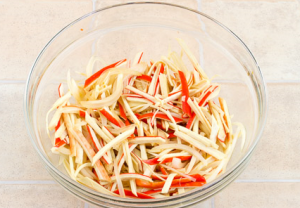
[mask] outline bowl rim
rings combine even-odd
[[[116,197],[104,194],[93,190],[75,181],[61,172],[55,167],[52,164],[40,151],[40,148],[36,144],[34,139],[36,136],[33,129],[30,124],[30,116],[28,110],[28,105],[29,85],[37,63],[54,40],[60,36],[64,31],[82,20],[102,11],[114,8],[131,5],[159,5],[175,7],[195,13],[208,19],[215,23],[229,33],[241,44],[251,57],[255,64],[257,72],[262,84],[260,92],[262,99],[257,108],[261,110],[258,115],[258,121],[255,137],[253,143],[245,155],[232,167],[223,175],[222,175],[213,181],[201,187],[201,193],[210,188],[216,188],[215,185],[220,183],[224,179],[229,176],[245,162],[252,153],[261,138],[266,123],[267,113],[267,109],[268,102],[266,84],[263,75],[257,62],[251,51],[241,39],[232,31],[222,23],[204,13],[191,8],[171,3],[148,1],[143,1],[139,2],[132,2],[116,4],[98,9],[88,13],[73,21],[64,27],[50,39],[50,41],[46,44],[38,55],[32,66],[26,81],[23,106],[25,119],[26,128],[32,144],[42,160],[47,166],[62,178],[78,188],[98,197],[102,197],[103,199],[107,199],[118,202],[139,204],[152,203],[158,203],[178,200],[184,198],[188,195],[193,195],[192,200],[199,196],[196,192],[200,190],[197,188],[191,191],[179,195],[166,198],[154,199],[133,200],[129,198]]]

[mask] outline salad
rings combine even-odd
[[[93,74],[94,64],[99,61],[99,57],[92,57],[87,65],[84,84],[83,85],[71,78],[69,72],[67,78],[67,91],[63,89],[64,85],[60,84],[58,88],[59,97],[47,114],[46,122],[48,134],[53,145],[51,151],[60,156],[59,164],[63,164],[67,172],[72,179],[84,185],[102,193],[114,196],[147,199],[161,198],[182,194],[212,181],[225,171],[238,139],[241,139],[242,149],[245,142],[245,130],[242,124],[232,122],[228,107],[224,98],[219,97],[220,85],[209,79],[183,40],[177,39],[182,49],[181,53],[172,52],[158,60],[149,63],[143,62],[143,52],[138,53],[132,61],[124,59],[104,67]],[[188,59],[192,67],[188,68],[183,61],[184,54]],[[47,121],[51,111],[55,111],[51,120]],[[233,124],[238,127],[233,133]]]

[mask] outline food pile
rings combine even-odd
[[[237,131],[233,133],[231,118],[227,104],[223,98],[219,97],[220,85],[211,82],[183,40],[177,39],[182,49],[180,56],[175,52],[171,52],[159,60],[148,63],[142,61],[143,52],[137,54],[133,61],[123,59],[105,67],[93,73],[95,63],[99,61],[99,57],[92,57],[87,66],[84,85],[80,85],[68,75],[67,80],[68,91],[63,91],[63,83],[58,86],[58,99],[49,111],[46,118],[48,133],[53,144],[52,152],[60,156],[60,161],[72,179],[99,192],[115,196],[148,199],[168,197],[186,192],[210,182],[224,172],[233,152],[239,136],[243,147],[245,140],[245,131],[243,126],[237,123]],[[188,68],[183,61],[183,55],[187,56],[193,67]],[[48,122],[49,114],[55,110],[52,119]]]

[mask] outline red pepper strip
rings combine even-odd
[[[206,93],[212,86],[211,84],[203,93]]]
[[[165,169],[164,167],[160,166],[160,169],[163,175],[168,175],[168,173]]]
[[[205,94],[205,95],[200,101],[198,105],[201,106],[202,106],[208,97],[212,92],[210,91]]]
[[[136,135],[138,135],[138,132],[136,128],[134,131],[135,136]]]
[[[100,111],[109,121],[118,126],[121,127],[120,123],[108,112],[104,109],[100,110]]]
[[[152,194],[159,193],[163,190],[161,189],[155,189],[151,190],[145,192],[141,192],[144,194],[151,195]]]
[[[181,159],[181,161],[189,160],[193,157],[191,156],[179,156],[175,157],[167,158],[160,162],[157,160],[160,158],[155,158],[147,160],[144,160],[142,161],[149,165],[155,165],[161,163],[159,164],[169,163],[167,162],[172,162],[173,158],[177,158]]]
[[[122,154],[119,161],[118,160],[118,165],[119,167],[120,163],[124,156],[124,153],[122,153]]]
[[[179,73],[180,78],[182,87],[182,109],[184,113],[185,113],[191,117],[192,115],[191,113],[191,109],[187,102],[189,97],[189,91],[187,81],[185,76],[183,72],[182,71],[178,71]]]
[[[157,67],[155,66],[152,73],[153,75],[156,71]]]
[[[186,187],[198,187],[202,186],[206,184],[205,182],[188,182],[186,183],[177,184],[171,185],[170,189],[171,188],[175,188]]]
[[[145,75],[144,74],[140,76],[137,76],[137,79],[140,79],[146,81],[151,82],[152,80],[151,76]]]
[[[60,125],[60,118],[55,128],[55,132],[56,131],[59,129]]]
[[[159,188],[163,188],[163,187],[165,183],[165,181],[155,182],[151,182],[139,179],[136,179],[136,185],[141,187],[148,188],[156,189]],[[171,184],[173,185],[178,184],[186,183],[191,182],[191,180],[187,178],[181,178],[179,179],[174,179]]]
[[[189,160],[193,157],[191,156],[178,156],[174,158],[178,158],[182,161]],[[172,162],[172,161],[174,157],[170,158],[167,158],[160,162],[160,164],[169,163],[167,162]]]
[[[61,140],[59,137],[55,139],[55,144],[56,146],[58,142],[59,143]]]
[[[199,174],[195,174],[193,175],[189,175],[197,180],[195,181],[197,182],[205,182],[206,184],[206,180],[205,177]]]
[[[164,65],[162,64],[161,63],[160,74],[163,73],[164,73]]]
[[[199,174],[191,174],[193,175],[188,175],[196,179],[196,182],[206,182],[206,181],[205,177],[204,177]],[[153,175],[151,176],[153,180],[162,180],[156,176],[157,175]],[[174,179],[178,179],[183,178],[182,176],[178,175],[174,177]],[[168,176],[164,175],[159,176],[164,179],[167,179]]]
[[[61,97],[60,90],[60,86],[61,88],[62,83],[60,83],[58,89],[58,93],[60,98]]]
[[[125,121],[125,125],[128,126],[130,125],[130,123],[127,118],[124,108],[120,102],[118,102],[119,104],[120,113],[120,117],[124,119]]]
[[[207,93],[207,90],[203,93],[206,93],[205,95],[200,101],[198,105],[201,106],[203,106],[204,103],[210,95],[218,86],[216,86],[212,91],[208,91]]]
[[[126,114],[122,105],[120,102],[118,102],[120,111],[120,117],[124,119],[126,122],[127,119]]]
[[[158,91],[159,85],[158,87],[159,80],[158,80],[155,88],[154,95],[156,95]]]
[[[130,122],[127,120],[125,120],[125,125],[128,126],[130,125]]]
[[[85,112],[83,111],[79,111],[79,116],[81,117],[85,117]]]
[[[137,113],[135,113],[135,116],[139,119],[141,115]]]
[[[173,138],[177,136],[173,134],[175,133],[170,133],[168,137],[169,138]]]
[[[130,197],[144,199],[154,199],[156,198],[149,195],[142,193],[137,192],[137,196],[135,196],[132,192],[132,191],[125,189],[124,188],[125,195]],[[119,194],[119,190],[115,190],[114,193]]]
[[[147,119],[142,119],[141,121],[145,123],[147,123]]]
[[[158,159],[160,158],[155,158],[151,159],[145,160],[142,161],[149,165],[154,165],[159,164],[159,163]]]
[[[126,61],[126,59],[122,59],[124,60],[121,60],[105,67],[101,69],[92,75],[87,79],[86,80],[84,86],[84,88],[88,86],[92,83],[99,77],[100,77],[102,73],[109,69],[114,67]]]
[[[158,113],[154,116],[157,118],[166,120],[171,121],[169,117],[167,115],[160,113]],[[146,113],[148,114],[139,115],[138,119],[141,120],[145,118],[149,118],[150,117],[152,118],[154,115],[154,113]],[[183,119],[175,117],[173,117],[176,123],[182,122],[183,120]]]
[[[175,131],[170,129],[166,132],[169,134],[171,134],[175,132]]]
[[[64,145],[65,143],[66,145],[66,141],[64,140],[60,140],[60,138],[56,138],[55,144],[56,142],[55,147],[58,148]],[[59,140],[58,141],[58,139],[59,139]]]
[[[164,130],[166,129],[161,125],[163,124],[160,123],[158,123],[156,124],[157,128]]]
[[[143,52],[142,52],[138,61],[139,64],[143,55]]]
[[[187,124],[186,127],[188,129],[190,129],[192,124],[193,123],[196,116],[196,115],[193,111],[192,117],[189,118],[191,119],[189,119]]]

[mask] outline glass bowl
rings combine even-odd
[[[245,168],[261,136],[265,124],[267,104],[265,84],[257,62],[245,44],[231,31],[219,22],[203,13],[185,7],[164,3],[141,2],[116,5],[92,12],[76,20],[64,28],[51,39],[38,56],[31,70],[27,81],[24,106],[27,128],[32,142],[45,167],[55,180],[71,193],[88,202],[103,207],[188,207],[198,203],[212,196],[230,184]],[[220,95],[226,99],[234,121],[242,122],[245,126],[247,133],[245,150],[241,151],[238,145],[225,172],[215,180],[201,187],[183,194],[167,198],[150,200],[140,200],[114,197],[99,193],[72,180],[64,170],[63,166],[58,166],[58,156],[51,153],[51,143],[46,132],[46,113],[57,98],[57,87],[60,82],[66,82],[68,69],[75,80],[83,78],[76,72],[84,72],[89,59],[93,55],[100,56],[104,63],[111,63],[124,58],[133,58],[138,51],[144,51],[144,60],[157,59],[162,55],[167,54],[169,49],[180,52],[180,47],[175,38],[182,38],[194,53],[209,77],[217,75],[213,81],[221,84],[221,90]]]

